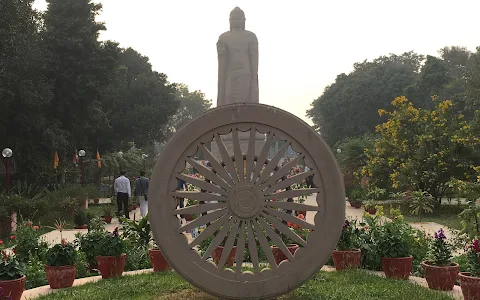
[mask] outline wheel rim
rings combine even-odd
[[[156,241],[171,266],[191,283],[211,294],[230,299],[261,299],[274,297],[287,292],[298,286],[317,272],[326,262],[338,241],[344,220],[345,196],[341,175],[332,153],[317,133],[308,125],[296,117],[282,110],[261,104],[235,104],[214,109],[192,121],[174,136],[162,154],[155,167],[151,180],[149,203],[149,218]],[[279,247],[289,260],[276,265],[269,244]],[[225,247],[218,266],[208,260],[212,253],[221,243]],[[199,200],[198,204],[181,209],[176,208],[178,197]],[[311,170],[287,177],[290,169],[303,161]],[[313,188],[291,188],[294,184],[304,179],[313,174]],[[199,149],[204,152],[212,168],[204,167],[193,158]],[[205,178],[198,178],[181,174],[188,162]],[[235,265],[231,268],[223,268],[232,246],[236,246]],[[183,233],[201,225],[207,226],[193,241]],[[187,192],[177,190],[179,178],[200,190]],[[197,218],[182,226],[176,216],[181,214],[199,214]],[[297,155],[282,167],[277,166],[285,152],[291,149]],[[314,204],[296,203],[294,198],[316,193]],[[285,141],[278,151],[267,160],[270,148],[274,141]],[[304,232],[311,230],[304,239],[288,227],[289,223],[295,224]],[[286,239],[302,246],[292,255],[286,248]],[[302,220],[291,215],[292,210],[306,210],[308,219]],[[250,254],[252,271],[244,270],[246,248]],[[217,158],[206,147],[212,141],[216,142],[219,154]],[[209,244],[202,256],[195,249],[201,242]],[[257,150],[259,133],[266,136],[262,150]],[[266,255],[266,265],[259,261],[259,251]]]

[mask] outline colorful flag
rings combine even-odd
[[[57,151],[56,150],[54,157],[54,163],[53,165],[54,169],[58,169],[57,168],[59,164],[59,159]]]
[[[97,164],[98,168],[101,168],[102,166],[101,161],[101,157],[98,151],[98,148],[97,151],[96,156],[97,160]]]
[[[78,154],[76,150],[74,156],[74,157],[72,161],[72,163],[78,166]]]

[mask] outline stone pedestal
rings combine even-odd
[[[239,136],[240,146],[243,154],[246,155],[248,151],[249,144],[250,134],[249,132],[239,132]],[[257,133],[255,139],[255,156],[259,156],[262,150],[265,143],[265,135],[263,134]],[[234,146],[231,133],[227,135],[221,136],[223,143],[231,156],[234,156]],[[214,139],[211,143],[211,151],[214,156],[220,160],[221,160],[221,155],[219,151],[217,144]]]

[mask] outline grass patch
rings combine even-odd
[[[454,229],[461,230],[462,228],[460,219],[457,215],[465,209],[465,205],[444,204],[439,207],[434,209],[434,213],[423,215],[421,222],[433,222],[447,226]],[[407,204],[402,203],[400,204],[382,204],[385,213],[387,217],[391,217],[389,213],[391,207],[396,208],[400,207],[403,214],[406,222],[420,222],[419,216],[411,215],[410,213],[410,209]]]
[[[334,299],[338,300],[395,299],[408,299],[451,300],[452,298],[446,294],[424,288],[406,281],[399,281],[379,277],[360,270],[348,272],[329,272],[321,271],[312,279],[293,292],[277,299],[288,300],[321,300]],[[125,276],[116,279],[102,280],[96,283],[92,283],[59,291],[37,298],[39,300],[58,300],[62,299],[79,300],[87,299],[91,300],[110,299],[125,300],[129,299],[140,300],[164,300],[177,299],[210,300],[217,299],[194,288],[174,272],[169,271],[162,273],[153,273],[130,276]]]

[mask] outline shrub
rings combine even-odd
[[[453,256],[452,255],[451,247],[447,241],[443,229],[441,229],[435,233],[435,237],[430,246],[429,258],[434,265],[439,266],[446,266],[450,265]]]
[[[26,289],[29,289],[38,287],[43,286],[48,284],[45,268],[43,263],[37,256],[30,255],[30,256],[26,265],[25,273],[26,277]]]
[[[46,264],[49,266],[55,266],[55,267],[75,265],[77,257],[77,251],[71,243],[66,243],[63,239],[61,244],[57,244],[48,250],[46,254]]]
[[[99,246],[101,240],[109,233],[104,230],[89,230],[86,234],[78,233],[75,235],[76,237],[75,243],[83,253],[85,253],[87,263],[91,267],[96,267],[96,256],[100,255]]]
[[[98,256],[112,256],[119,257],[125,252],[126,248],[126,244],[124,240],[119,236],[118,228],[117,226],[111,234],[103,235],[100,240],[98,246]]]
[[[126,257],[126,261],[125,270],[128,271],[138,270],[151,268],[150,258],[148,252],[148,246],[144,245],[137,245],[133,243],[128,243],[125,249]]]
[[[48,244],[45,242],[40,240],[41,233],[39,230],[39,226],[33,225],[32,221],[27,220],[23,222],[21,226],[17,226],[17,230],[15,235],[13,236],[15,240],[15,245],[14,249],[17,256],[20,260],[27,261],[31,255],[39,257],[41,261],[44,261],[46,252],[48,248]]]
[[[345,220],[340,238],[337,244],[337,245],[336,249],[340,251],[346,251],[350,250],[355,249],[358,247],[359,241],[359,229],[356,228],[357,219],[350,221],[349,220]]]

